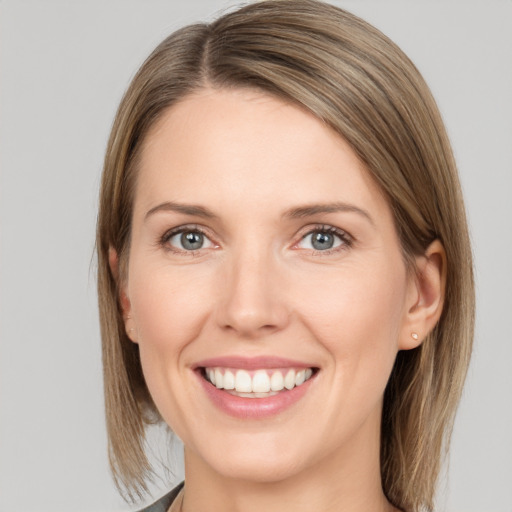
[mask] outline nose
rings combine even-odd
[[[226,263],[225,272],[222,272],[220,287],[220,299],[217,305],[217,323],[223,330],[235,332],[239,336],[247,338],[256,338],[284,329],[288,323],[290,314],[285,299],[286,293],[284,280],[277,261],[269,254],[258,254],[254,251],[247,251],[246,253],[235,256]]]

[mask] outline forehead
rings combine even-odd
[[[218,90],[206,89],[187,97],[167,110],[147,135],[141,156],[136,194],[136,210],[148,209],[160,201],[184,201],[226,207],[226,205],[270,209],[292,207],[298,203],[346,201],[373,204],[377,209],[388,208],[384,196],[360,160],[345,140],[320,120],[305,110],[264,93],[252,90]]]

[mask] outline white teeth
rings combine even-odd
[[[284,379],[282,373],[278,371],[275,371],[270,379],[270,387],[272,391],[282,391],[284,388]]]
[[[229,392],[235,396],[237,396],[245,398],[266,398],[277,394],[277,392],[257,393],[258,392],[245,393],[241,393],[233,391]]]
[[[239,370],[236,372],[235,383],[235,390],[238,392],[252,392],[252,380],[250,375],[247,371],[243,370]]]
[[[215,384],[217,388],[222,389],[224,386],[223,380],[223,375],[221,371],[217,368],[215,371],[214,376],[215,374]]]
[[[297,386],[301,385],[313,376],[313,370],[310,368],[299,370],[289,369],[284,377],[282,370],[266,370],[262,369],[252,372],[252,374],[245,370],[232,370],[220,368],[205,368],[205,375],[208,380],[219,389],[231,390],[239,396],[249,396],[252,398],[270,396],[285,389],[290,390]]]
[[[295,388],[295,381],[296,375],[294,370],[289,370],[286,375],[284,379],[284,386],[289,390],[293,389],[294,386]]]
[[[254,375],[252,381],[252,391],[255,392],[263,392],[261,393],[269,392],[271,388],[270,383],[270,378],[265,370],[258,370]]]
[[[224,383],[224,389],[228,390],[232,390],[235,389],[235,377],[233,373],[231,371],[227,370],[224,374],[224,380],[223,385]]]

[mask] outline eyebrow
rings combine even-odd
[[[323,213],[332,213],[345,212],[356,213],[366,218],[374,227],[375,225],[374,220],[367,211],[354,205],[342,202],[334,202],[336,203],[316,204],[306,205],[290,209],[285,212],[284,217],[294,219],[308,217]]]
[[[204,207],[198,205],[178,203],[174,202],[164,202],[152,208],[147,212],[145,216],[145,221],[152,215],[158,212],[176,212],[192,216],[196,216],[208,219],[217,219],[218,217],[210,210]]]
[[[325,213],[332,213],[345,212],[356,213],[364,217],[375,227],[375,223],[369,213],[363,209],[351,204],[340,202],[334,202],[336,203],[316,204],[306,205],[292,208],[286,211],[283,215],[284,218],[295,219],[303,218]],[[152,208],[145,214],[145,221],[152,215],[158,212],[176,212],[192,216],[196,216],[208,219],[218,219],[217,215],[207,208],[197,205],[180,203],[167,201]]]

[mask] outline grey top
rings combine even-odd
[[[172,503],[183,487],[185,482],[182,482],[171,491],[167,494],[151,505],[139,511],[140,512],[167,512]]]

